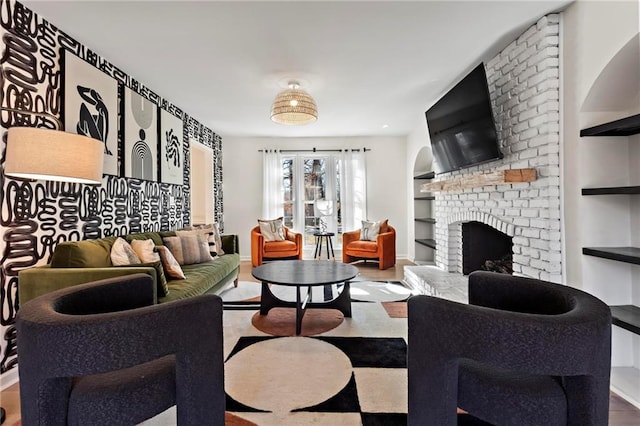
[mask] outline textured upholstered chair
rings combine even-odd
[[[284,241],[277,241],[265,242],[264,236],[260,233],[260,227],[256,226],[251,231],[251,245],[252,265],[255,267],[260,266],[264,260],[302,259],[303,253],[302,234],[293,232],[284,226]]]
[[[456,406],[468,412],[471,417],[464,415],[467,424],[526,425],[555,425],[606,426],[608,421],[609,381],[611,358],[611,315],[608,306],[593,296],[574,288],[532,279],[488,272],[473,272],[469,277],[469,305],[427,296],[415,296],[408,300],[408,425],[428,425],[449,426],[457,424]]]
[[[395,229],[384,221],[379,233],[375,241],[365,241],[361,240],[361,230],[357,230],[343,233],[342,242],[342,251],[343,263],[350,263],[359,260],[377,260],[379,263],[379,269],[383,270],[394,266],[396,261],[396,236]]]
[[[42,424],[59,425],[111,425],[136,424],[177,405],[177,425],[224,425],[225,408],[221,298],[213,295],[198,296],[153,306],[154,284],[148,275],[135,274],[122,277],[92,282],[56,291],[33,299],[20,308],[16,322],[17,331],[22,424],[26,426]]]

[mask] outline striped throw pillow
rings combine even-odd
[[[201,233],[196,233],[194,234],[183,234],[172,237],[165,237],[163,240],[168,249],[169,249],[177,261],[179,265],[186,265],[200,263],[212,260],[214,260],[209,252],[209,244]]]

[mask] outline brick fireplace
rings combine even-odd
[[[439,175],[438,179],[458,178],[474,173],[517,168],[536,168],[538,178],[531,182],[486,186],[461,190],[436,193],[435,205],[435,236],[437,247],[435,258],[436,265],[447,271],[462,273],[462,223],[476,221],[490,226],[512,238],[513,246],[513,273],[562,283],[562,253],[560,197],[559,84],[559,15],[551,14],[542,18],[487,63],[486,70],[498,135],[504,159],[449,173]]]
[[[462,273],[466,275],[474,271],[483,270],[511,274],[512,270],[513,245],[511,236],[483,223],[475,221],[467,222],[461,224],[462,232]]]

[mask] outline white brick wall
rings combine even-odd
[[[462,170],[441,175],[441,179],[485,171],[532,167],[537,169],[538,178],[535,182],[492,186],[436,194],[435,208],[436,222],[435,238],[437,242],[436,265],[451,272],[462,272],[461,222],[478,221],[489,225],[513,237],[514,274],[562,282],[561,263],[559,137],[559,15],[551,14],[542,18],[485,65],[503,159]]]

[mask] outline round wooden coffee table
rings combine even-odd
[[[302,319],[306,309],[312,309],[325,308],[336,309],[343,313],[345,317],[351,317],[350,282],[359,272],[354,266],[337,262],[306,260],[288,260],[286,261],[273,261],[253,269],[252,273],[253,277],[261,281],[262,285],[260,308],[260,315],[267,315],[270,309],[277,307],[291,307],[296,308],[296,335],[301,334]],[[312,287],[328,285],[337,283],[344,283],[342,291],[335,299],[324,302],[312,302]],[[296,287],[296,301],[285,301],[278,298],[270,291],[269,284],[288,286]],[[301,287],[307,287],[307,295],[303,300],[301,294]]]

